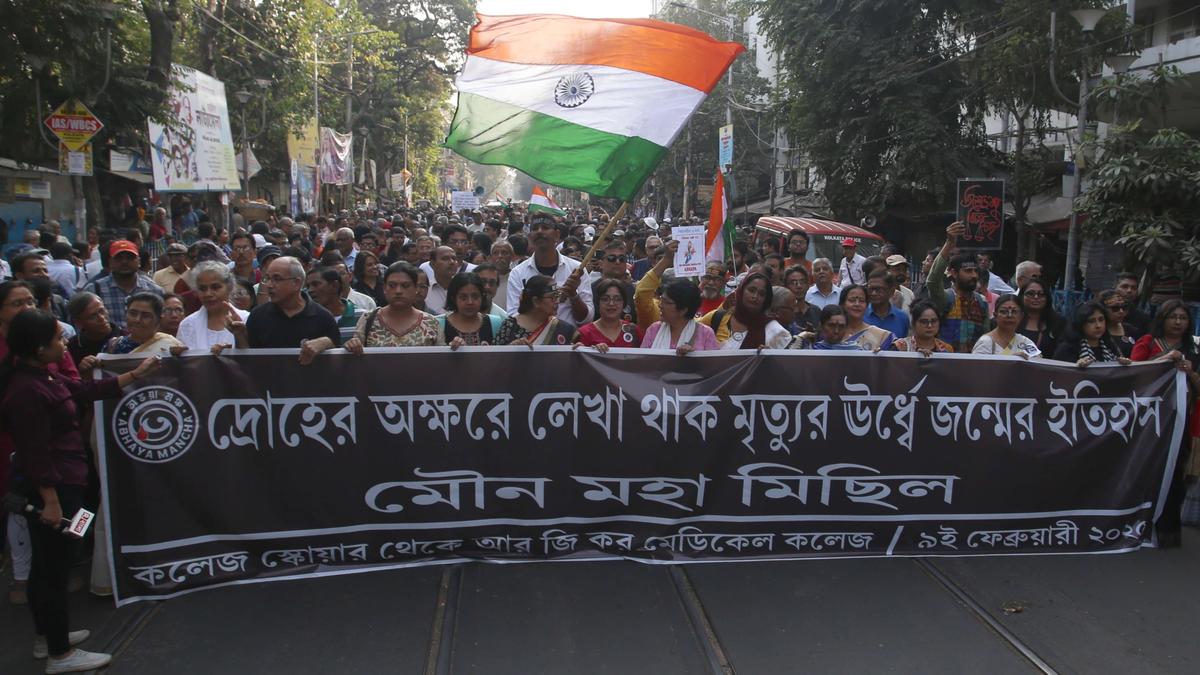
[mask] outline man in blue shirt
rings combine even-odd
[[[869,275],[866,285],[866,291],[868,302],[868,308],[862,320],[866,323],[890,331],[898,338],[907,337],[909,330],[909,316],[904,312],[894,307],[891,303],[891,299],[895,291],[895,281],[888,273],[886,269],[876,269]]]

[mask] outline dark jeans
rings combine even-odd
[[[69,624],[67,591],[70,570],[76,558],[79,541],[52,529],[41,522],[37,515],[28,515],[32,552],[32,565],[27,587],[28,602],[37,635],[46,637],[49,655],[58,656],[71,650],[68,640]],[[57,491],[64,516],[69,519],[81,507],[84,488],[80,486],[58,486]],[[35,493],[30,501],[42,507],[40,496]]]

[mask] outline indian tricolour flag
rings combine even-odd
[[[471,32],[465,66],[457,81],[458,105],[445,145],[473,162],[514,166],[543,183],[631,201],[687,121],[743,48],[740,44],[721,42],[697,30],[649,19],[587,19],[556,15],[481,16]]]
[[[558,206],[539,186],[534,186],[532,192],[527,211],[536,212],[550,213],[554,215],[562,216],[566,215],[565,211]]]
[[[735,231],[730,210],[722,171],[718,171],[715,182],[709,221],[705,242],[706,254],[706,261],[712,261],[724,263],[732,256],[732,248],[735,235]]]

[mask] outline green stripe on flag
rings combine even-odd
[[[527,207],[527,211],[532,212],[541,212],[555,214],[553,215],[565,216],[566,212],[563,210],[539,204],[531,201]]]
[[[444,146],[479,164],[503,165],[517,168],[539,181],[560,187],[631,201],[667,150],[639,137],[626,137],[593,129],[472,94],[460,93],[457,110]]]

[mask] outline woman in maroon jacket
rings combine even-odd
[[[40,657],[49,656],[46,673],[76,672],[104,667],[112,657],[71,648],[88,637],[87,631],[69,632],[67,601],[68,571],[74,559],[75,540],[57,531],[65,517],[70,517],[80,508],[89,470],[76,406],[103,398],[119,398],[121,388],[153,371],[160,364],[157,356],[144,360],[133,371],[100,380],[81,381],[67,378],[49,366],[61,362],[66,349],[61,326],[52,314],[37,309],[18,313],[8,324],[6,338],[10,352],[3,365],[3,401],[0,405],[4,425],[14,444],[16,457],[13,474],[24,476],[23,490],[41,513],[28,515],[33,559],[27,594],[36,632],[34,655]]]

